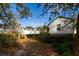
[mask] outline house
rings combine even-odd
[[[22,28],[21,34],[27,34],[25,35],[32,34],[39,34],[40,32],[40,31],[36,29],[38,28],[27,27],[26,28]]]
[[[73,20],[73,19],[65,17],[62,17],[60,16],[56,18],[48,24],[49,28],[49,33],[52,34],[71,34],[76,33],[76,27],[74,30],[72,29],[73,25],[75,22],[76,21],[72,22],[70,21]]]

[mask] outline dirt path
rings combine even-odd
[[[44,43],[42,43],[38,41],[29,39],[27,40],[23,39],[25,40],[21,39],[17,41],[20,43],[20,47],[13,47],[9,48],[11,47],[7,48],[9,49],[5,48],[0,49],[0,55],[5,56],[12,56],[10,55],[15,56],[54,56],[58,55],[55,51],[53,47],[52,46],[52,45]]]
[[[32,42],[28,41],[28,42],[22,45],[21,48],[21,49],[14,53],[16,54],[13,55],[18,56],[54,56],[58,55],[54,50],[51,45],[43,43],[37,42]]]

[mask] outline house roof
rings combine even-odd
[[[62,18],[69,19],[71,20],[72,18],[61,16],[59,16],[57,17],[47,24],[49,25],[58,18]]]

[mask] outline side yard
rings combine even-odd
[[[38,35],[28,35],[27,34],[26,39],[22,37],[21,38],[20,40],[19,38],[19,44],[17,44],[16,40],[18,40],[14,38],[10,35],[4,35],[3,39],[1,35],[0,36],[0,55],[4,55],[2,56],[6,55],[11,56],[9,55],[15,56],[13,55],[17,56],[21,55],[19,56],[41,56],[39,55],[44,56],[53,56],[60,55],[69,56],[73,55],[73,50],[74,46],[73,48],[74,39],[73,35],[70,34],[66,35],[53,35],[45,34],[42,34]],[[20,43],[21,41],[21,45]]]

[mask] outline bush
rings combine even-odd
[[[16,38],[13,38],[15,37],[11,34],[0,34],[0,47],[5,47],[12,46],[16,45]]]
[[[69,56],[73,55],[73,49],[72,51],[73,42],[73,38],[72,37],[70,38],[71,37],[65,39],[67,40],[64,40],[64,37],[62,42],[57,42],[54,44],[53,45],[56,50],[60,55]]]
[[[38,39],[42,42],[48,43],[52,44],[53,48],[57,49],[56,50],[59,54],[60,55],[69,56],[73,55],[73,49],[72,51],[73,41],[74,39],[72,35],[56,35],[54,36],[47,33],[41,33],[39,36],[40,39]]]
[[[42,42],[49,42],[50,41],[50,37],[49,33],[45,32],[44,33],[40,33],[39,36],[39,40]]]

